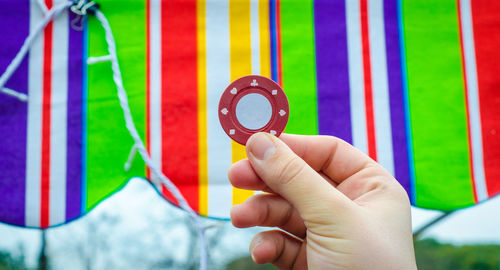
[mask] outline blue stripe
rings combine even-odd
[[[82,166],[81,175],[81,214],[87,213],[86,212],[87,191],[86,193],[87,186],[86,184],[87,176],[87,120],[88,98],[88,69],[87,65],[88,51],[88,43],[89,39],[88,22],[87,17],[84,17],[83,26],[83,30],[82,63],[82,122],[81,120],[82,126],[81,128],[82,132],[82,141],[81,162]]]
[[[408,83],[406,61],[406,50],[404,36],[403,17],[402,4],[402,0],[397,0],[398,26],[400,48],[401,70],[402,84],[404,104],[405,114],[405,125],[406,135],[407,141],[409,170],[410,186],[410,200],[413,206],[416,202],[416,196],[415,189],[416,191],[414,160],[412,138],[411,124],[409,103],[408,88]]]
[[[276,31],[276,0],[272,0],[268,3],[270,3],[270,29],[271,51],[271,79],[275,81],[276,82],[278,82],[277,69],[277,52]]]

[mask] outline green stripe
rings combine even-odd
[[[282,65],[283,87],[290,104],[290,111],[289,120],[285,132],[289,133],[306,134],[318,134],[315,61],[314,25],[313,10],[313,0],[308,0],[304,1],[300,0],[282,0],[280,3],[282,55]]]
[[[409,102],[414,154],[416,183],[416,205],[420,207],[447,210],[467,206],[474,203],[469,158],[466,112],[457,9],[456,0],[441,0],[439,1],[404,1],[403,8],[404,31],[406,44],[406,54],[408,77]]]
[[[124,166],[133,143],[133,141],[126,128],[123,114],[118,102],[116,87],[113,81],[110,61],[92,65],[88,67],[88,81],[87,152],[87,197],[86,205],[87,211],[127,182],[131,176],[145,176],[144,164],[138,154],[135,158],[132,167],[128,172],[124,172]],[[99,0],[102,11],[107,17],[110,22],[117,46],[118,56],[125,87],[136,126],[144,139],[145,121],[145,68],[146,51],[145,22],[145,3],[141,1],[125,1]],[[108,55],[104,32],[98,20],[94,17],[90,17],[89,24],[89,56],[101,56]]]

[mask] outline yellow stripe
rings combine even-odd
[[[206,70],[205,25],[205,0],[197,0],[197,47],[198,53],[197,57],[198,83],[198,127],[199,167],[199,213],[206,216],[208,213],[208,191],[207,146],[207,103]]]
[[[250,5],[250,0],[230,0],[229,5],[230,54],[231,77],[231,81],[233,81],[240,77],[252,74],[251,73],[251,58]],[[253,191],[238,189],[233,187],[233,205],[242,203],[249,197],[253,195]],[[244,146],[238,144],[232,141],[232,163],[247,158]]]
[[[260,76],[271,77],[270,65],[270,35],[269,28],[270,30],[269,21],[269,0],[259,0],[259,21],[260,43],[260,60],[261,66],[260,68],[261,72]]]

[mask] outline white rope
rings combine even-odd
[[[39,7],[43,13],[44,14],[46,14],[48,11],[48,9],[44,1],[45,0],[37,0],[37,3]]]
[[[105,55],[107,56],[90,57],[88,57],[87,62],[88,65],[91,65],[97,63],[111,61],[112,59],[113,58],[109,55]]]
[[[95,14],[105,31],[105,37],[108,47],[109,56],[105,56],[110,60],[113,73],[113,79],[117,89],[117,93],[126,123],[126,127],[134,141],[136,150],[132,150],[132,152],[138,151],[145,163],[151,170],[151,171],[165,186],[177,200],[181,209],[187,212],[192,220],[197,230],[200,240],[200,262],[199,269],[206,270],[207,266],[207,244],[205,234],[205,228],[202,223],[200,217],[194,212],[178,189],[162,172],[152,161],[138,132],[135,126],[130,109],[126,92],[124,88],[116,50],[116,46],[110,25],[103,13],[99,10],[95,10]],[[50,21],[56,16],[64,10],[73,5],[73,2],[67,2],[54,7],[46,13],[44,19],[30,34],[17,54],[0,77],[0,92],[13,96],[22,100],[22,94],[10,89],[5,90],[4,85],[16,70],[31,47],[35,39],[43,30]]]
[[[56,16],[67,8],[73,3],[67,2],[62,4],[61,4],[54,7],[49,11],[45,14],[45,18],[43,20],[30,34],[26,39],[21,48],[17,54],[8,66],[0,78],[0,92],[8,95],[17,98],[22,101],[27,101],[20,98],[23,94],[10,89],[11,91],[6,90],[4,87],[7,82],[18,68],[24,58],[31,47],[36,38],[43,30],[50,21]]]
[[[124,169],[125,171],[129,171],[131,167],[133,161],[138,149],[136,145],[134,144],[131,149],[129,153],[129,155],[125,164],[124,165]]]
[[[18,92],[12,89],[5,87],[3,87],[2,90],[2,92],[13,97],[15,97],[19,99],[21,101],[26,102],[28,99],[28,95],[27,95],[23,93]]]
[[[177,200],[181,208],[189,214],[197,229],[200,239],[200,270],[206,270],[207,264],[207,251],[205,234],[205,230],[199,216],[194,212],[178,189],[162,172],[153,162],[149,155],[139,134],[135,126],[130,109],[119,66],[114,38],[109,23],[103,13],[98,10],[95,13],[97,18],[101,23],[105,31],[105,35],[108,46],[108,51],[111,57],[111,63],[113,74],[113,79],[117,88],[121,108],[122,108],[127,128],[134,141],[138,151],[146,164],[151,170],[152,173],[157,176],[160,180]]]

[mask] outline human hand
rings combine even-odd
[[[278,227],[283,230],[272,230],[259,233],[254,237],[250,245],[250,251],[255,263],[271,263],[282,269],[416,269],[411,228],[410,204],[405,190],[389,173],[373,160],[349,144],[335,137],[323,136],[304,136],[283,134],[278,138],[266,133],[256,133],[248,140],[246,149],[248,158],[232,165],[228,173],[230,181],[235,187],[269,192],[252,196],[245,202],[232,208],[231,213],[231,220],[234,226],[241,228],[257,226]]]

